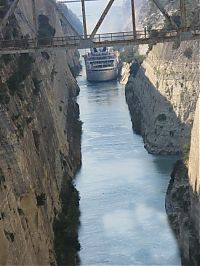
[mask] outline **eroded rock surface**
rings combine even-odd
[[[174,48],[172,44],[159,44],[153,47],[152,51],[148,55],[141,66],[136,63],[132,64],[130,77],[126,86],[126,97],[131,115],[134,130],[143,136],[145,146],[149,152],[159,154],[175,154],[181,152],[183,146],[189,142],[194,113],[199,92],[199,43],[190,41],[189,43],[185,42],[181,43],[180,48]]]
[[[200,207],[199,184],[200,172],[199,168],[200,164],[200,148],[199,144],[200,124],[199,110],[200,106],[198,100],[195,116],[191,139],[191,146],[188,164],[181,161],[177,162],[174,169],[168,189],[166,197],[166,208],[169,220],[177,238],[180,248],[182,261],[182,265],[199,265],[200,259]]]
[[[0,120],[0,241],[0,265],[56,265],[56,257],[64,255],[55,253],[55,235],[53,229],[56,222],[62,220],[61,213],[64,217],[69,215],[70,197],[66,194],[68,202],[64,202],[65,198],[62,193],[68,192],[76,195],[76,205],[78,209],[78,194],[76,190],[71,184],[75,173],[79,167],[81,162],[80,147],[80,138],[81,124],[79,120],[79,110],[76,101],[76,96],[79,89],[70,69],[78,70],[80,66],[77,51],[64,51],[38,53],[26,55],[6,56],[1,57],[0,76],[1,95]],[[28,35],[33,37],[31,14],[31,1],[21,0],[15,15],[10,20],[3,34],[8,34],[12,37],[15,33],[19,37]],[[62,36],[62,30],[61,23],[54,6],[48,1],[42,0],[37,2],[38,17],[41,14],[48,18],[48,22],[54,30],[56,36]],[[75,246],[71,243],[74,252],[68,261],[70,265],[75,264],[76,256],[75,252],[78,248],[76,231],[67,238],[68,244],[70,237]],[[70,229],[65,225],[66,234]],[[57,252],[62,253],[61,247]],[[69,248],[66,244],[66,253]],[[62,227],[59,232],[64,232]]]

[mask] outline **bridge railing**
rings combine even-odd
[[[175,30],[167,30],[159,29],[161,30],[144,31],[137,31],[135,35],[133,32],[120,32],[114,33],[98,34],[94,36],[93,41],[95,42],[99,42],[99,43],[107,41],[111,42],[115,41],[119,41],[134,40],[143,40],[151,38],[161,38],[167,36],[167,37],[176,36],[178,32]]]
[[[193,27],[192,29],[190,28],[179,30],[168,30],[160,29],[148,31],[145,30],[141,31],[137,31],[135,35],[131,32],[120,32],[114,33],[96,34],[91,41],[95,45],[104,45],[111,44],[109,45],[120,43],[124,43],[129,42],[131,45],[131,41],[138,43],[146,43],[155,42],[160,40],[164,40],[168,38],[170,39],[176,38],[181,32],[188,33],[194,36],[200,36],[200,27]],[[36,39],[30,38],[30,39],[25,37],[20,39],[16,39],[10,40],[0,39],[0,51],[3,50],[22,50],[46,48],[79,48],[82,40],[85,40],[83,35],[81,40],[78,36],[65,36],[61,37],[37,38]],[[87,40],[90,38],[87,36]]]

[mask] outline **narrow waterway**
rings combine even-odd
[[[81,248],[80,255],[81,265],[180,265],[180,261],[176,241],[168,224],[165,208],[165,195],[169,181],[170,172],[176,157],[154,156],[147,153],[143,146],[142,138],[133,133],[127,105],[126,105],[123,86],[116,82],[101,83],[91,84],[87,82],[83,71],[82,76],[78,78],[80,89],[80,95],[78,99],[83,126],[82,147],[82,168],[76,179],[76,186],[80,193],[81,223],[79,237]]]

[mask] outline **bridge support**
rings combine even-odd
[[[87,30],[86,17],[85,4],[85,0],[81,0],[82,8],[82,14],[83,20],[84,34],[84,38],[87,38]]]
[[[180,0],[180,6],[181,20],[181,26],[184,30],[185,27],[187,27],[186,23],[187,25],[186,16],[186,5],[185,0]]]
[[[132,19],[133,33],[134,39],[136,39],[137,38],[136,33],[136,24],[135,9],[135,4],[134,0],[131,0],[132,14]]]
[[[33,25],[35,34],[34,38],[35,36],[35,44],[37,48],[37,36],[38,28],[37,23],[38,25],[37,20],[36,4],[35,1],[37,0],[32,0],[32,7],[33,15],[32,13],[33,21]]]

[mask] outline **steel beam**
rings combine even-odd
[[[132,14],[132,22],[133,32],[134,38],[138,37],[136,35],[136,24],[135,9],[135,4],[134,0],[131,0]]]
[[[82,38],[78,32],[76,30],[71,24],[60,8],[59,8],[57,3],[53,0],[49,0],[47,1],[51,2],[60,16],[63,21],[69,26],[76,36],[80,39],[82,39]]]
[[[84,38],[87,38],[87,30],[86,17],[85,4],[85,0],[81,0],[82,8],[82,14],[83,20],[84,34]]]
[[[96,39],[90,40],[91,39],[83,40],[75,39],[73,40],[69,37],[55,37],[50,40],[46,44],[35,46],[35,39],[29,39],[28,43],[24,43],[22,39],[16,40],[10,40],[0,41],[0,55],[5,54],[11,54],[35,52],[71,49],[85,49],[95,47],[102,47],[106,46],[108,47],[112,47],[116,45],[133,45],[146,44],[168,42],[172,42],[178,38],[179,34],[179,29],[170,31],[168,30],[165,31],[162,29],[155,31],[158,33],[153,37],[150,35],[146,37],[143,31],[137,31],[137,38],[135,39],[132,32],[120,32],[113,36],[112,33],[103,34],[98,35]],[[181,36],[180,41],[189,40],[195,40],[200,39],[200,26],[194,30],[187,29],[187,31]]]
[[[181,27],[184,28],[187,26],[186,23],[186,9],[185,0],[180,0],[180,6],[181,20]]]
[[[116,45],[124,45],[122,46],[129,45],[134,45],[151,44],[152,42],[153,41],[157,43],[174,42],[177,38],[177,36],[168,36],[170,37],[160,38],[156,38],[152,40],[151,38],[141,39],[136,39],[109,41],[104,41],[99,43],[97,42],[93,42],[89,45],[83,41],[82,41],[78,44],[76,46],[72,45],[66,45],[61,47],[57,46],[46,47],[40,48],[36,48],[18,49],[20,48],[12,49],[7,48],[3,49],[0,49],[0,55],[7,54],[12,54],[33,53],[38,53],[46,51],[54,51],[70,49],[85,49],[95,47],[103,47],[107,46],[108,47],[112,47]],[[200,34],[198,35],[192,35],[190,36],[190,40],[199,40],[200,38]]]
[[[101,25],[103,21],[111,7],[114,1],[115,0],[110,0],[108,4],[104,10],[100,18],[92,32],[90,36],[90,39],[94,39],[93,38],[97,32]]]
[[[37,37],[38,27],[37,18],[37,14],[35,0],[32,0],[32,9],[33,13],[32,14],[33,20],[33,24],[35,33],[35,37]]]
[[[10,17],[14,12],[16,8],[19,1],[20,0],[14,0],[11,5],[5,16],[1,22],[0,23],[0,32],[2,32],[2,31],[6,25],[8,21],[8,20]]]
[[[160,2],[158,1],[160,0],[152,0],[157,7],[160,11],[171,24],[176,30],[178,27],[177,25],[171,17],[167,12]]]

